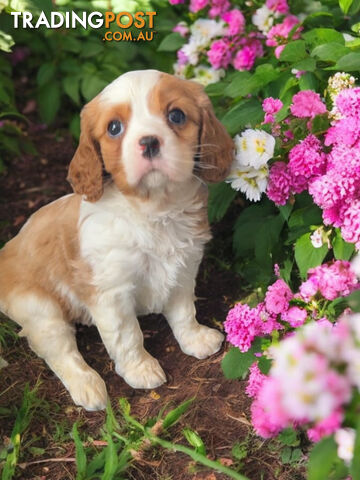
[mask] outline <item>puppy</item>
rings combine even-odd
[[[233,142],[215,116],[210,102],[200,85],[153,70],[127,72],[111,83],[82,110],[80,143],[70,164],[68,178],[75,193],[62,197],[33,214],[18,234],[0,252],[0,310],[22,327],[21,335],[26,336],[32,349],[43,358],[67,388],[74,402],[88,410],[104,409],[107,399],[105,383],[97,373],[87,365],[77,348],[74,330],[74,321],[95,324],[119,375],[133,388],[156,388],[167,380],[157,360],[144,349],[143,338],[136,315],[152,313],[164,313],[183,352],[200,359],[218,352],[224,336],[216,330],[198,324],[195,318],[194,295],[195,280],[205,244],[210,238],[206,207],[207,193],[203,183],[222,181],[226,176],[233,157]],[[110,175],[111,181],[104,182],[104,171]]]

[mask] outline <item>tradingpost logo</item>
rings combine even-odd
[[[139,11],[134,13],[126,12],[115,13],[111,11],[107,11],[103,13],[97,11],[76,13],[72,11],[63,12],[51,11],[47,17],[43,10],[35,20],[32,13],[27,11],[21,12],[12,11],[14,29],[21,28],[37,29],[43,26],[49,29],[55,29],[60,28],[73,29],[80,26],[85,29],[89,28],[98,29],[105,27],[106,31],[102,41],[128,41],[132,42],[141,41],[152,41],[156,32],[154,29],[156,12],[152,11],[146,12]]]

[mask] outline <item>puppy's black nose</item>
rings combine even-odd
[[[142,149],[142,155],[147,158],[151,158],[159,154],[160,148],[160,143],[158,138],[154,136],[143,136],[139,141],[139,143]]]

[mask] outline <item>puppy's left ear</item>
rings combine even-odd
[[[91,202],[98,201],[103,192],[103,185],[102,172],[103,166],[100,148],[93,136],[91,126],[93,118],[96,117],[94,109],[94,100],[84,107],[81,113],[81,132],[79,145],[70,164],[67,179],[77,194],[84,195],[85,199]]]
[[[197,175],[207,182],[214,183],[223,181],[228,175],[233,160],[234,150],[234,144],[232,139],[227,132],[225,128],[216,117],[211,103],[208,97],[202,89],[201,94],[198,98],[198,102],[201,112],[201,123],[199,135],[199,168],[196,168]]]

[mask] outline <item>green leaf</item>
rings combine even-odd
[[[317,134],[317,135],[322,134],[326,131],[327,131],[330,126],[329,117],[328,119],[328,114],[324,114],[322,115],[316,115],[314,119],[313,120],[311,128],[312,133]]]
[[[261,372],[266,375],[268,374],[270,370],[272,365],[272,361],[264,356],[261,356],[258,360],[258,366]]]
[[[252,75],[248,72],[238,72],[225,90],[225,95],[229,96],[232,98],[243,97],[251,93],[254,93],[280,76],[280,72],[274,68],[271,64],[262,64],[256,68],[256,70]]]
[[[0,31],[0,50],[6,52],[11,52],[11,48],[15,43],[11,35],[9,35],[2,31]]]
[[[68,76],[63,79],[63,87],[66,94],[73,100],[76,105],[80,105],[80,77],[78,76]]]
[[[314,58],[308,57],[306,58],[293,64],[292,67],[292,68],[303,71],[307,71],[311,72],[315,71],[316,67],[316,62]]]
[[[347,14],[353,2],[353,0],[339,0],[339,5],[341,9],[344,13],[345,14]]]
[[[299,84],[300,90],[312,90],[317,91],[318,83],[318,81],[316,77],[313,73],[309,72],[307,72],[299,78]]]
[[[287,44],[281,53],[280,57],[280,61],[295,62],[304,59],[307,55],[306,48],[305,50],[305,45],[306,45],[304,40],[295,40]]]
[[[360,53],[358,52],[353,52],[346,55],[339,59],[336,65],[331,69],[337,69],[342,70],[346,72],[358,71],[360,68]]]
[[[232,188],[228,183],[222,182],[222,183],[211,185],[209,187],[208,212],[209,219],[210,223],[218,221],[222,219],[238,192]]]
[[[297,433],[294,429],[290,428],[286,428],[280,433],[278,437],[277,437],[279,441],[285,445],[295,447],[293,446],[298,446],[300,442],[298,438]]]
[[[243,353],[236,347],[232,347],[228,352],[223,359],[221,364],[224,374],[227,379],[231,379],[244,378],[247,374],[250,367],[257,359],[253,354],[261,352],[261,338],[256,338],[252,346],[247,352]]]
[[[37,101],[40,115],[45,124],[51,124],[54,120],[57,114],[60,107],[60,99],[61,95],[59,82],[53,81],[48,84],[43,85],[38,91],[37,97]]]
[[[86,101],[89,101],[97,95],[107,84],[105,80],[95,75],[85,75],[81,82],[81,92],[84,97]]]
[[[163,421],[162,426],[165,430],[167,429],[178,421],[181,416],[187,411],[191,404],[194,400],[194,397],[187,400],[182,403],[177,407],[168,413],[165,417]]]
[[[337,456],[337,446],[333,437],[326,437],[316,444],[315,445],[310,454],[308,466],[308,475],[307,480],[327,480]]]
[[[262,108],[261,104],[258,100],[254,99],[248,99],[240,102],[223,116],[222,122],[227,129],[231,135],[238,133],[242,128],[248,125],[254,127],[262,121],[264,117],[264,112]]]
[[[350,468],[350,472],[352,479],[353,480],[360,480],[360,420],[358,416],[356,431],[356,435],[354,449],[352,462]]]
[[[295,208],[288,221],[290,229],[293,229],[301,226],[305,226],[318,225],[322,224],[322,214],[321,210],[317,205],[313,204],[306,206],[301,208],[300,205],[295,204]]]
[[[355,250],[355,248],[354,244],[346,242],[343,238],[342,238],[340,229],[336,228],[338,229],[335,229],[335,236],[332,242],[332,244],[334,255],[337,260],[350,260]]]
[[[285,221],[282,215],[280,213],[279,215],[271,216],[265,220],[260,227],[257,234],[255,242],[255,257],[259,265],[261,265],[268,269],[272,269],[272,251],[275,245],[279,244],[280,240],[280,234]]]
[[[259,204],[252,205],[243,210],[238,217],[234,226],[233,247],[236,256],[242,256],[255,249],[255,245],[259,230],[267,217],[276,213],[276,207],[270,202],[261,201]]]
[[[88,58],[99,55],[100,54],[104,52],[104,44],[102,43],[98,40],[93,40],[85,42],[82,45],[82,49],[80,53],[80,56],[84,58]]]
[[[195,448],[195,451],[203,455],[206,455],[206,449],[203,441],[199,435],[194,431],[189,428],[184,428],[183,431],[182,431],[185,437],[189,444]]]
[[[86,476],[87,459],[84,447],[80,438],[77,427],[77,423],[75,422],[72,429],[72,436],[74,440],[76,453],[75,454],[77,471],[76,480],[85,480]]]
[[[55,65],[49,62],[47,63],[42,64],[37,73],[37,83],[39,87],[41,87],[46,84],[50,82],[53,78],[55,74]]]
[[[311,55],[323,61],[330,62],[335,62],[343,56],[349,53],[349,49],[342,44],[334,42],[329,42],[331,43],[324,44],[317,46],[312,50]]]
[[[182,37],[179,33],[175,32],[173,32],[166,36],[161,42],[157,50],[159,52],[174,52],[181,48],[185,43],[186,39]]]
[[[317,266],[321,264],[328,252],[328,247],[326,243],[319,248],[315,248],[312,244],[310,238],[310,232],[303,235],[296,241],[295,248],[295,259],[299,269],[301,278],[306,278],[307,273],[309,269]]]
[[[286,447],[282,449],[281,452],[280,457],[281,455],[281,460],[283,464],[287,464],[291,462],[292,453],[292,449],[290,447]]]
[[[302,36],[305,41],[307,46],[312,50],[317,46],[323,44],[327,44],[333,42],[338,43],[344,45],[345,43],[343,36],[341,33],[334,29],[328,28],[315,28],[303,34]]]
[[[107,443],[105,450],[105,466],[103,475],[101,476],[101,480],[113,480],[118,466],[118,459],[117,450],[112,438],[109,434],[105,436]]]

